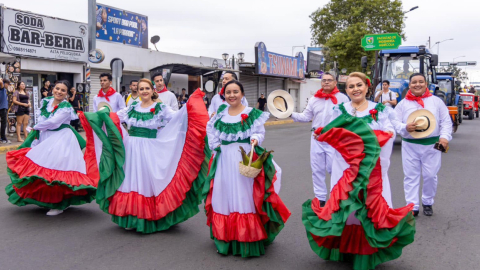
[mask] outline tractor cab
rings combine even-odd
[[[409,88],[409,80],[411,75],[415,73],[421,73],[425,75],[430,93],[435,94],[437,80],[434,66],[435,67],[438,63],[438,56],[430,53],[430,51],[424,46],[401,46],[397,49],[389,50],[383,50],[379,52],[379,56],[377,62],[378,67],[373,72],[378,83],[376,89],[381,90],[381,81],[386,80],[390,81],[390,90],[396,93],[398,102],[404,98]]]

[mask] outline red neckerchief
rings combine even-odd
[[[224,93],[225,89],[223,86],[219,94],[222,96],[224,96]]]
[[[107,92],[106,95],[103,90],[103,89],[100,90],[98,94],[99,97],[105,97],[106,100],[110,102],[109,97],[110,96],[111,96],[115,93],[117,92],[111,87],[110,88]]]
[[[167,87],[165,85],[164,87],[161,91],[157,91],[158,94],[163,93],[168,91]]]
[[[335,94],[340,92],[336,86],[331,92],[332,93],[325,93],[323,92],[323,88],[317,91],[317,92],[315,95],[315,97],[319,98],[323,98],[326,100],[331,99],[333,104],[337,104],[337,99],[335,96]]]
[[[422,96],[418,97],[412,94],[410,90],[410,88],[408,91],[405,97],[408,100],[415,101],[424,108],[424,103],[422,99],[425,98],[432,96],[432,95],[427,87],[425,92]]]

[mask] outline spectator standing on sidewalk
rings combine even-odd
[[[265,111],[265,105],[267,102],[266,97],[265,99],[264,93],[261,93],[261,95],[257,102],[257,109],[262,110],[260,111]]]
[[[10,143],[10,142],[6,137],[6,128],[8,125],[7,119],[8,103],[8,98],[6,84],[10,83],[7,79],[4,84],[4,81],[0,78],[0,127],[0,131],[1,139],[0,143]]]

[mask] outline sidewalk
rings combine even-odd
[[[11,142],[10,144],[0,144],[0,155],[9,151],[16,150],[21,144],[21,143],[17,141],[15,136],[11,137],[9,135],[9,140],[10,138]],[[270,117],[270,118],[265,124],[265,126],[275,125],[279,125],[293,123],[293,119],[289,118],[285,119],[278,119],[277,121],[275,117]],[[80,132],[79,133],[83,136],[81,137],[85,137],[85,135],[84,131]]]
[[[265,124],[265,126],[275,125],[279,125],[286,124],[294,123],[293,119],[289,117],[290,118],[282,119],[278,119],[278,120],[274,117],[270,116],[270,117]]]

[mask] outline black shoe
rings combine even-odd
[[[419,210],[413,210],[412,213],[413,211],[413,216],[416,217],[418,216],[419,212]]]
[[[324,207],[326,202],[322,200],[320,200],[320,207]]]
[[[432,216],[433,214],[433,210],[432,205],[423,205],[423,211],[424,215],[428,216]]]

